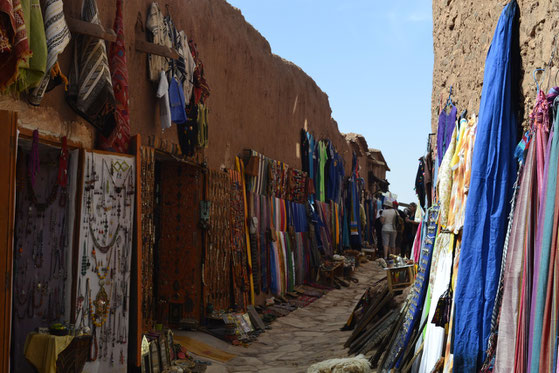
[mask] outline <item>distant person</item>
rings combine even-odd
[[[389,254],[396,254],[396,239],[397,233],[394,222],[397,217],[397,213],[393,206],[394,206],[394,203],[385,201],[384,205],[384,209],[381,216],[382,230],[382,239],[384,247],[384,258],[387,259]],[[395,200],[396,204],[397,207],[397,203]]]
[[[415,221],[415,216],[417,207],[416,203],[413,202],[409,204],[409,207],[404,210],[405,218],[404,232],[403,237],[402,252],[402,256],[410,257],[413,244],[418,227],[419,223]]]

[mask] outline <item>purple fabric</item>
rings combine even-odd
[[[437,134],[437,157],[440,165],[445,153],[451,141],[452,134],[455,126],[457,112],[457,108],[453,105],[448,115],[444,109],[440,114],[439,118]]]

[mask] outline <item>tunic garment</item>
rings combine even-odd
[[[483,362],[491,325],[491,316],[498,284],[502,252],[506,229],[506,224],[514,180],[516,173],[516,165],[513,158],[516,140],[516,121],[512,95],[511,47],[514,21],[517,10],[517,2],[513,0],[506,6],[501,15],[486,60],[484,79],[479,115],[478,131],[474,148],[470,189],[465,214],[461,254],[455,295],[454,364],[455,371],[464,372],[476,372]]]

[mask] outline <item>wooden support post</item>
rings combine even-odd
[[[66,21],[71,32],[97,38],[106,40],[110,42],[116,42],[116,36],[115,32],[111,29],[106,29],[101,25],[89,22],[84,21],[76,18],[67,17]]]
[[[152,54],[172,59],[178,59],[179,57],[178,53],[175,50],[165,46],[152,43],[148,42],[137,37],[135,41],[135,49],[138,51],[150,54]]]

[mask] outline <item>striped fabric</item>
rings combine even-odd
[[[63,9],[63,0],[46,0],[44,7],[44,23],[47,51],[46,71],[39,84],[31,93],[29,99],[30,103],[37,105],[41,102],[51,78],[51,71],[57,62],[59,53],[60,55],[69,43],[71,38],[70,32],[65,20]]]
[[[70,86],[67,95],[67,101],[81,116],[100,131],[102,135],[106,137],[110,135],[115,126],[114,111],[115,101],[105,44],[104,40],[92,37],[78,36],[74,50],[74,63],[70,77]],[[82,4],[82,13],[81,17],[83,21],[100,24],[98,10],[95,0],[84,0]]]
[[[151,5],[148,16],[146,25],[148,30],[150,31],[148,39],[155,44],[167,46],[167,47],[171,48],[173,45],[170,35],[167,29],[164,17],[157,3],[153,2]],[[164,57],[148,54],[149,77],[152,82],[158,82],[161,71],[167,72],[170,67],[170,63],[168,59]]]

